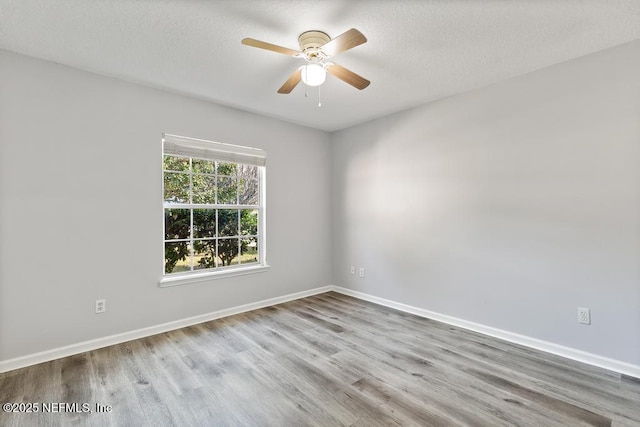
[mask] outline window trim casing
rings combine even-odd
[[[157,284],[161,287],[170,287],[185,284],[252,274],[269,271],[270,267],[266,260],[267,245],[266,244],[266,153],[259,149],[173,135],[167,134],[162,134],[162,143],[161,160],[165,154],[165,142],[182,143],[189,145],[193,143],[197,148],[210,143],[213,151],[220,146],[225,154],[225,159],[205,157],[210,160],[224,161],[242,164],[253,164],[258,166],[259,193],[258,226],[257,238],[258,242],[258,262],[249,264],[219,267],[215,269],[168,274],[164,274],[164,261],[161,268],[162,274]],[[164,199],[164,169],[162,169],[161,191],[162,235],[164,236],[164,212],[165,208]],[[243,162],[244,157],[230,158],[226,157],[227,154],[231,156],[237,155],[246,157],[247,153],[251,155],[257,155],[258,161],[263,163]],[[163,237],[162,252],[162,261],[164,258],[164,241]],[[198,155],[190,158],[203,158]],[[233,208],[242,208],[242,205],[238,205]],[[185,153],[182,157],[188,157]]]

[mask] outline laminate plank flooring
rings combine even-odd
[[[330,292],[173,331],[5,373],[0,375],[0,402],[39,403],[39,413],[0,413],[0,426],[218,426],[442,426],[455,425],[490,426],[579,426],[640,426],[640,380],[629,377],[339,294]],[[43,403],[57,404],[55,412],[43,413]],[[111,412],[96,412],[96,404],[112,406]],[[92,412],[82,412],[85,402]]]

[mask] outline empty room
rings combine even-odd
[[[636,0],[392,0],[238,0],[0,0],[0,426],[452,426],[640,426],[640,3]]]

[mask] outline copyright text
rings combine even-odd
[[[100,413],[107,413],[112,412],[113,409],[111,405],[105,405],[98,403],[93,404],[85,402],[82,403],[78,402],[38,402],[16,403],[7,402],[2,404],[2,410],[6,413],[91,413],[95,412]]]

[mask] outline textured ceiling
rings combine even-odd
[[[154,0],[0,0],[0,48],[61,63],[73,67],[176,92],[320,129],[332,131],[388,114],[640,38],[640,0],[446,0],[344,1]],[[276,91],[302,60],[242,45],[241,39],[250,37],[297,49],[297,35],[309,29],[322,30],[335,37],[353,26],[369,38],[367,43],[337,56],[334,60],[373,81],[367,89],[359,91],[330,76],[322,87],[322,107],[317,108],[317,91],[311,88],[306,99],[302,83],[290,95],[278,95]]]

